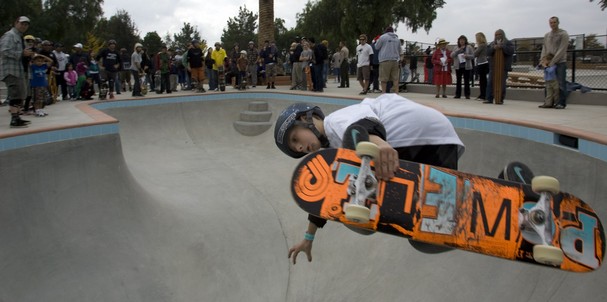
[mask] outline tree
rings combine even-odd
[[[87,38],[86,37],[83,49],[86,51],[92,51],[96,53],[98,53],[100,49],[104,46],[105,42],[104,40],[94,35],[94,34],[90,32],[86,34]]]
[[[126,48],[129,50],[140,40],[138,31],[128,12],[124,10],[118,10],[116,14],[107,19],[103,18],[97,24],[95,31],[96,35],[105,41],[112,40],[116,40],[118,48]]]
[[[584,39],[584,49],[605,49],[605,46],[601,43],[598,41],[597,36],[596,34],[588,34],[590,35],[586,35]]]
[[[265,40],[271,41],[275,41],[274,32],[274,0],[259,0],[259,28],[258,41],[257,45],[262,45]]]
[[[441,0],[321,0],[316,2],[308,2],[302,12],[297,14],[298,23],[295,29],[305,35],[313,35],[317,37],[336,41],[340,40],[351,41],[360,34],[364,33],[371,37],[384,32],[385,28],[391,25],[395,27],[401,22],[414,33],[421,29],[429,31],[433,21],[437,18],[436,10],[443,7],[445,2]]]
[[[146,47],[147,51],[147,54],[151,56],[152,55],[160,51],[161,48],[163,44],[163,42],[161,38],[156,31],[152,31],[154,32],[148,32],[144,38],[142,43],[145,49]]]
[[[197,27],[193,27],[190,23],[185,23],[185,21],[183,26],[179,34],[174,34],[173,38],[174,42],[174,47],[183,49],[187,49],[187,47],[193,40],[197,40],[201,42],[201,47],[206,48],[206,40],[201,41],[201,37],[198,31]]]
[[[39,16],[41,15],[43,10],[42,3],[40,0],[2,0],[0,3],[0,35],[7,31],[12,27],[15,20],[20,16],[28,16],[31,21],[30,31],[37,37],[43,35],[44,30],[39,30],[42,29],[39,25],[43,24],[40,20]]]
[[[43,2],[43,13],[38,17],[40,24],[45,30],[43,37],[48,40],[59,41],[66,45],[72,45],[75,43],[82,43],[86,38],[86,34],[93,29],[103,14],[102,6],[103,0],[48,0]]]
[[[228,19],[227,26],[223,31],[221,38],[222,42],[226,48],[238,44],[241,49],[246,49],[247,43],[250,41],[254,41],[256,37],[255,31],[257,30],[257,15],[250,11],[245,7],[239,7],[239,12],[237,17]]]
[[[599,4],[601,8],[601,10],[605,10],[607,7],[607,0],[603,0],[599,1]],[[590,2],[592,2],[595,0],[590,0]]]
[[[285,26],[285,20],[280,18],[276,18],[274,24],[275,24],[274,31],[275,41],[276,45],[279,50],[286,49],[288,50],[290,48],[290,44],[293,42],[295,35],[288,30]]]

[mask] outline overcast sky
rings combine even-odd
[[[438,38],[444,38],[453,43],[463,33],[473,42],[475,33],[481,31],[490,39],[499,27],[505,31],[508,38],[541,37],[549,30],[548,19],[552,16],[559,16],[561,27],[571,35],[578,34],[588,34],[607,35],[607,11],[601,11],[596,0],[592,3],[587,0],[495,0],[478,2],[478,0],[446,0],[446,5],[437,11],[438,16],[428,34],[423,29],[415,34],[403,25],[398,26],[397,33],[402,39],[427,43],[432,43]],[[250,11],[258,13],[258,0],[221,0],[217,1],[195,0],[175,0],[171,1],[157,0],[140,1],[104,0],[105,17],[110,17],[120,9],[126,10],[134,21],[142,37],[149,32],[156,31],[162,38],[168,33],[178,33],[186,21],[197,28],[203,38],[209,43],[219,41],[228,19],[237,16],[240,7],[245,6]],[[296,14],[303,10],[306,0],[274,0],[275,17],[285,19],[287,29],[294,27]],[[605,36],[600,42],[605,43]]]

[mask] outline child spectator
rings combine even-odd
[[[43,117],[49,114],[43,111],[44,104],[47,96],[48,91],[48,87],[47,72],[49,68],[53,64],[53,60],[46,56],[37,54],[33,58],[31,67],[32,77],[30,83],[32,90],[33,105],[35,110],[35,115],[38,117]]]
[[[67,63],[66,66],[66,70],[64,74],[64,79],[66,83],[67,88],[67,92],[70,98],[70,100],[75,100],[76,96],[75,91],[78,76],[71,63]]]
[[[537,69],[544,69],[544,75],[546,95],[544,102],[544,104],[540,105],[539,108],[553,108],[554,104],[559,101],[559,84],[556,75],[556,64],[549,66],[550,63],[554,56],[553,54],[548,54],[541,58],[540,64]]]
[[[86,75],[88,68],[86,61],[86,57],[81,57],[79,62],[77,64],[75,70],[78,76],[77,78],[77,82],[75,92],[75,94],[78,98],[80,95],[80,91],[83,84],[86,80]]]
[[[89,76],[87,76],[80,90],[80,98],[78,99],[87,100],[92,100],[95,93],[94,86],[93,78]]]
[[[240,53],[240,57],[237,59],[238,79],[239,86],[239,90],[245,90],[246,88],[247,69],[248,65],[247,51],[243,49]]]
[[[95,53],[91,50],[90,56],[90,60],[89,65],[87,71],[87,76],[91,76],[93,83],[97,84],[99,90],[101,89],[101,85],[100,70],[98,62],[95,59]]]

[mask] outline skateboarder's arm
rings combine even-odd
[[[318,228],[313,222],[309,222],[305,237],[302,241],[290,248],[288,255],[289,258],[292,259],[294,266],[296,263],[296,258],[301,251],[305,252],[308,260],[310,263],[312,260],[312,256],[311,252],[313,243],[314,236]]]

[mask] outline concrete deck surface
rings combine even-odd
[[[247,106],[247,100],[235,100],[179,103],[105,110],[106,114],[119,120],[120,133],[47,144],[0,152],[0,240],[0,301],[439,301],[607,301],[607,271],[604,266],[594,273],[576,274],[459,251],[436,255],[423,254],[413,249],[406,240],[387,235],[361,236],[336,223],[328,223],[314,241],[313,262],[308,263],[301,254],[297,265],[290,264],[286,256],[289,247],[302,239],[307,224],[306,216],[290,198],[289,181],[297,161],[287,158],[273,145],[272,129],[259,136],[247,137],[235,131],[232,124]],[[460,170],[493,176],[510,160],[524,161],[537,173],[558,177],[564,190],[573,192],[593,206],[603,222],[607,221],[606,190],[603,179],[607,173],[607,163],[565,148],[524,141],[520,139],[465,130],[457,130],[468,149],[460,161]],[[607,106],[570,105],[566,110],[539,110],[539,102],[507,101],[504,106],[487,105],[471,100],[435,99],[433,95],[401,93],[406,97],[453,115],[467,115],[557,128],[607,142]],[[49,117],[31,118],[32,124],[28,129],[9,129],[7,110],[0,110],[0,138],[36,131],[93,122],[95,113],[75,107],[80,102],[63,102],[48,107]],[[358,97],[359,87],[348,89],[328,88],[324,95]],[[268,100],[273,119],[289,103],[279,96]],[[327,112],[340,107],[322,104]],[[262,86],[253,92],[267,92]]]

